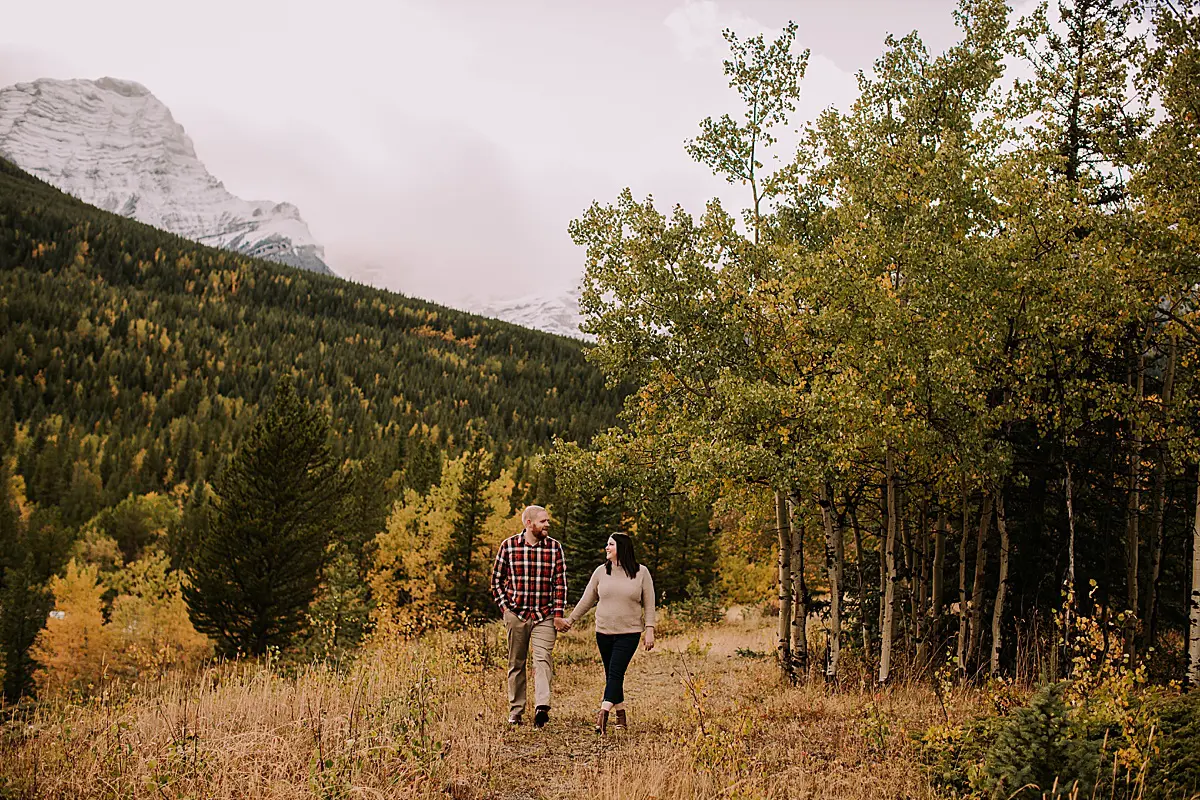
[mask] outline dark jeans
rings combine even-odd
[[[603,700],[615,704],[622,703],[624,699],[623,684],[626,671],[641,638],[641,633],[610,634],[596,633],[597,643],[605,669],[606,683]]]

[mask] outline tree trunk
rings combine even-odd
[[[793,608],[791,619],[791,641],[793,665],[798,676],[802,677],[807,673],[809,657],[806,629],[808,614],[808,589],[806,584],[804,551],[805,521],[799,517],[799,505],[794,497],[788,497],[789,522],[792,548],[791,565]]]
[[[956,653],[959,671],[962,677],[966,677],[966,669],[968,617],[966,578],[966,569],[969,535],[969,502],[965,482],[961,494],[961,534],[959,550],[959,581],[958,628]]]
[[[1000,540],[1000,553],[999,576],[992,618],[992,643],[990,663],[990,675],[997,676],[1000,670],[1000,659],[1003,642],[1002,635],[1002,621],[1004,605],[1006,600],[1010,552],[1010,543],[1006,520],[1003,494],[1001,490],[996,499],[996,517]]]
[[[850,513],[853,529],[856,563],[857,561],[858,597],[864,658],[869,662],[872,654],[870,633],[867,614],[867,599],[865,589],[865,582],[864,552],[862,542],[861,527],[858,520],[856,510],[851,508]]]
[[[931,591],[926,638],[929,643],[928,651],[932,655],[935,651],[941,652],[941,626],[940,622],[943,609],[944,585],[945,537],[949,524],[944,510],[940,510],[935,533],[933,562],[931,573]]]
[[[1154,645],[1157,636],[1158,594],[1164,550],[1166,502],[1166,486],[1168,474],[1168,445],[1164,442],[1159,445],[1154,484],[1151,563],[1143,619],[1145,626],[1145,644],[1147,648]],[[1169,416],[1172,403],[1177,352],[1177,339],[1172,335],[1168,349],[1168,358],[1164,376],[1163,391],[1163,417]]]
[[[826,679],[836,683],[840,653],[841,631],[842,559],[842,530],[832,502],[832,491],[827,483],[821,482],[818,497],[818,504],[821,510],[826,542],[826,567],[830,589],[830,620],[829,655],[826,671]]]
[[[1130,420],[1131,447],[1129,458],[1126,516],[1126,563],[1127,599],[1127,618],[1125,628],[1125,653],[1133,654],[1137,624],[1137,614],[1139,610],[1140,490],[1142,447],[1141,427],[1136,418]],[[1135,388],[1135,397],[1139,404],[1144,392],[1144,355],[1139,346],[1136,373],[1129,376],[1130,382]]]
[[[908,616],[901,615],[904,622],[904,635],[901,640],[909,643],[917,639],[917,584],[919,576],[916,555],[914,535],[903,507],[904,498],[901,493],[898,499],[898,523],[904,563],[904,572],[901,584],[905,590],[898,601],[902,612],[904,605],[904,597],[908,598]]]
[[[1063,623],[1063,639],[1068,657],[1068,664],[1071,644],[1075,601],[1075,586],[1076,582],[1075,565],[1075,519],[1073,503],[1073,480],[1071,467],[1069,461],[1063,460],[1066,473],[1064,485],[1068,524],[1068,569],[1065,589]],[[1058,676],[1057,658],[1054,673],[1055,680]]]
[[[792,601],[791,553],[792,547],[786,500],[782,492],[775,492],[775,499],[779,547],[778,572],[779,610],[777,649],[779,664],[785,679],[793,680],[792,657],[790,644]]]
[[[897,511],[897,495],[893,460],[890,450],[885,457],[887,512],[887,529],[885,547],[885,564],[886,576],[883,602],[884,618],[881,630],[881,651],[878,681],[882,684],[888,682],[894,632],[895,606],[896,558]]]
[[[1200,464],[1198,464],[1192,540],[1192,559],[1188,651],[1189,658],[1188,673],[1188,684],[1194,689],[1200,686]]]
[[[987,554],[987,541],[990,533],[991,521],[994,499],[990,493],[985,493],[978,532],[974,577],[970,602],[971,608],[970,631],[967,658],[967,664],[974,664],[980,646],[983,608],[983,589],[985,577]]]
[[[929,632],[928,607],[930,590],[929,581],[929,546],[930,532],[928,528],[928,499],[922,499],[919,516],[918,533],[920,545],[916,555],[916,560],[919,565],[919,570],[915,578],[917,589],[913,612],[914,620],[914,627],[917,643],[915,661],[916,670],[920,673],[924,673],[927,667],[929,648]]]
[[[880,633],[882,641],[885,616],[885,600],[887,589],[887,562],[886,551],[888,538],[887,534],[889,522],[888,493],[888,486],[886,480],[880,487],[880,526],[878,539],[878,569],[879,573],[878,594],[878,608],[877,629]]]

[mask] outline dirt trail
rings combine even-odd
[[[556,672],[551,723],[538,730],[528,723],[502,732],[501,753],[503,762],[493,771],[493,797],[508,800],[556,800],[573,797],[581,782],[573,778],[581,772],[601,774],[616,755],[674,741],[679,735],[679,722],[691,719],[691,701],[683,684],[684,666],[707,687],[755,662],[736,655],[739,648],[763,652],[771,632],[758,628],[724,632],[716,642],[702,636],[694,643],[686,636],[671,637],[649,653],[640,648],[627,673],[625,689],[630,726],[625,732],[611,729],[605,737],[594,733],[595,714],[604,686],[603,670],[597,654],[593,659],[595,645],[590,633],[561,637],[556,647]]]

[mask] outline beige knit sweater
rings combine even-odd
[[[611,634],[640,633],[646,628],[655,626],[656,620],[654,584],[649,570],[645,565],[641,565],[635,578],[630,579],[624,569],[614,564],[609,575],[603,564],[594,571],[580,600],[569,616],[569,621],[575,625],[591,607],[596,606],[595,629],[597,633]]]

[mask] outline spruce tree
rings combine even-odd
[[[431,487],[440,483],[442,471],[442,456],[435,442],[428,436],[423,433],[415,433],[411,437],[407,450],[407,456],[404,472],[405,485],[420,494],[427,494]]]
[[[64,563],[71,539],[54,510],[36,509],[27,520],[22,520],[17,511],[6,460],[0,457],[0,661],[3,665],[3,695],[7,701],[15,701],[33,689],[33,674],[37,665],[30,652],[36,637],[43,627],[54,602],[45,583]]]
[[[53,605],[53,599],[45,584],[38,581],[39,576],[33,555],[27,553],[25,558],[17,567],[4,569],[0,589],[0,651],[5,669],[3,676],[3,697],[11,703],[33,690],[33,674],[37,665],[29,652]]]
[[[9,701],[14,701],[32,688],[32,675],[34,664],[28,655],[28,651],[50,608],[44,587],[34,587],[32,556],[28,551],[12,494],[6,455],[0,454],[0,662],[3,666],[3,697]]]
[[[210,523],[186,569],[191,583],[184,590],[195,629],[213,637],[221,654],[261,654],[270,646],[286,646],[304,622],[305,612],[317,590],[331,531],[336,528],[348,481],[331,454],[329,425],[322,413],[302,403],[289,381],[277,386],[273,404],[264,412],[217,482]]]
[[[483,572],[486,568],[486,556],[481,551],[484,534],[484,527],[489,511],[485,496],[492,464],[492,456],[484,447],[474,447],[465,454],[463,461],[463,471],[455,508],[456,513],[445,558],[449,568],[451,600],[460,611],[473,612],[490,607]]]
[[[561,531],[562,542],[569,575],[577,576],[568,581],[569,597],[570,602],[577,602],[586,587],[587,580],[594,568],[605,560],[604,548],[611,533],[620,530],[620,510],[606,494],[602,486],[586,486],[581,488],[569,505]]]

